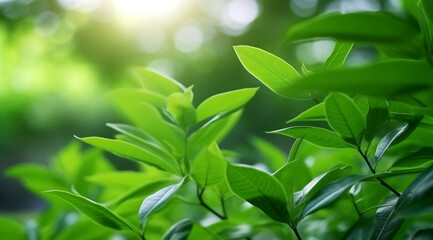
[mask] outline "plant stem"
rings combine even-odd
[[[227,218],[227,216],[225,214],[223,215],[217,212],[204,202],[203,197],[204,192],[205,188],[204,187],[201,191],[198,185],[197,187],[197,196],[199,201],[201,205],[213,214],[222,220],[228,219]],[[224,207],[223,210],[224,211],[225,211]]]
[[[392,187],[386,183],[386,182],[381,179],[377,177],[376,178],[381,184],[387,188],[392,192],[393,192],[398,198],[401,194]],[[374,175],[376,172],[370,163],[367,156],[364,154],[360,148],[358,148],[358,151],[361,155],[368,166],[370,170]]]
[[[293,227],[292,228],[292,229],[294,232],[298,240],[302,240],[302,239],[298,231],[296,226],[295,226]]]

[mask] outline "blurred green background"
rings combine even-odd
[[[0,170],[0,212],[21,211],[40,208],[44,205],[20,186],[18,182],[4,176],[3,170],[12,165],[23,162],[34,162],[45,163],[60,149],[73,139],[73,135],[84,136],[96,135],[109,137],[113,133],[105,126],[105,122],[123,122],[121,118],[111,106],[106,94],[111,90],[122,87],[139,86],[131,71],[132,67],[147,67],[179,81],[187,86],[194,85],[196,104],[213,94],[238,88],[259,86],[259,82],[246,72],[237,59],[231,46],[243,44],[260,47],[283,58],[300,71],[303,62],[308,68],[313,69],[324,61],[333,48],[333,41],[319,41],[286,44],[283,40],[284,31],[293,24],[311,16],[336,11],[344,12],[385,10],[399,13],[401,7],[398,0],[294,0],[290,1],[276,0],[0,0]],[[222,147],[240,151],[255,161],[249,140],[252,135],[265,137],[287,151],[291,142],[286,138],[266,135],[265,131],[281,128],[288,119],[315,103],[283,99],[263,87],[247,107],[240,122]],[[357,45],[349,57],[347,64],[358,65],[375,59],[376,55],[372,49]],[[117,159],[109,155],[115,163]],[[130,168],[119,164],[120,168]]]

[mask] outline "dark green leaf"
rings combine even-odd
[[[433,75],[433,69],[426,60],[391,60],[360,67],[348,68],[343,68],[315,73],[304,77],[302,81],[298,81],[289,86],[284,89],[288,92],[311,91],[322,91],[326,92],[333,91],[380,96],[388,96],[393,95],[406,94],[417,91],[429,89],[433,86],[433,81],[430,80]]]
[[[51,194],[69,203],[73,206],[79,211],[88,217],[94,222],[101,225],[111,228],[119,230],[125,229],[127,230],[131,230],[139,235],[140,235],[140,231],[133,225],[126,220],[121,217],[102,205],[82,196],[64,191],[56,190],[52,190],[44,192],[47,194]]]
[[[422,229],[418,230],[412,235],[411,240],[429,240],[433,239],[433,229],[429,228],[430,229]]]
[[[185,181],[186,177],[185,177],[177,184],[171,185],[159,190],[146,198],[145,198],[140,207],[138,214],[139,219],[140,223],[144,229],[145,224],[147,220],[150,215],[151,214],[164,206],[179,189],[183,184]]]
[[[166,232],[162,238],[162,240],[186,240],[191,231],[193,227],[193,223],[188,219],[184,219],[176,223]]]
[[[223,93],[215,95],[207,99],[200,104],[197,108],[197,116],[196,121],[200,122],[206,119],[222,113],[232,111],[237,109],[245,105],[255,94],[258,88],[244,88],[246,89],[241,89],[233,91]]]
[[[426,161],[431,160],[433,159],[433,148],[431,147],[424,147],[422,148],[417,150],[413,152],[411,152],[407,154],[401,158],[395,161],[393,166],[397,166],[406,164],[407,163],[415,162],[417,160],[422,160]]]
[[[292,84],[300,79],[299,73],[289,64],[282,59],[261,49],[248,46],[235,46],[234,49],[239,59],[246,70],[274,92],[284,97],[301,98],[308,98],[308,95],[302,92],[293,92],[288,95],[285,89],[289,89]]]
[[[344,238],[346,240],[363,240],[370,239],[374,228],[375,226],[375,222],[373,218],[372,217],[360,216],[358,220],[349,230]]]
[[[376,225],[373,231],[373,235],[372,235],[371,239],[382,240],[391,240],[397,232],[403,223],[404,220],[396,216],[395,210],[396,206],[395,205],[397,200],[398,199],[394,198],[389,201],[384,202],[387,204],[392,206],[387,206],[379,208],[376,213],[375,218],[376,216]]]
[[[365,121],[360,111],[356,105],[351,98],[346,95],[338,93],[331,93],[325,100],[325,109],[326,117],[330,126],[337,132],[342,136],[345,141],[356,146],[360,146],[363,136],[365,129]]]
[[[273,176],[267,173],[246,165],[227,165],[227,177],[229,185],[233,192],[246,201],[257,207],[274,220],[285,223],[288,223],[289,219],[289,213],[287,210],[287,203],[285,192],[280,182]]]
[[[291,127],[270,132],[268,133],[274,133],[283,135],[295,138],[300,138],[308,142],[320,147],[335,148],[349,148],[349,145],[342,139],[340,135],[336,133],[323,128],[303,126],[298,126],[294,127]]]
[[[356,12],[347,14],[333,13],[315,17],[297,24],[289,29],[287,33],[287,40],[297,40],[301,39],[322,37],[329,38],[335,38],[340,40],[355,41],[362,41],[378,43],[391,43],[404,41],[413,38],[417,32],[417,29],[406,20],[384,12]]]
[[[344,42],[338,41],[340,42],[337,42],[332,53],[331,54],[327,59],[324,65],[324,69],[331,69],[340,68],[344,63],[354,44],[353,42]]]
[[[370,97],[369,99],[368,97],[369,108],[366,121],[366,131],[364,137],[369,143],[376,135],[386,124],[387,123],[389,118],[388,105],[386,99],[382,98],[376,98]]]

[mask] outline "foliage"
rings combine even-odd
[[[262,167],[239,164],[231,152],[220,148],[220,143],[231,131],[240,117],[243,108],[256,92],[258,88],[247,88],[214,95],[195,106],[193,89],[149,70],[137,69],[143,88],[118,90],[110,96],[128,120],[129,124],[106,124],[117,132],[114,139],[95,137],[76,137],[83,142],[135,162],[139,170],[129,172],[116,170],[96,149],[81,153],[76,142],[67,147],[50,166],[20,165],[8,170],[9,175],[19,178],[33,191],[50,201],[54,209],[38,219],[38,229],[34,223],[26,226],[28,237],[35,235],[37,239],[67,239],[69,235],[77,239],[91,239],[118,236],[127,239],[286,239],[316,238],[349,239],[422,239],[431,235],[433,203],[429,195],[432,191],[433,175],[431,134],[433,121],[431,90],[433,75],[433,20],[430,13],[433,8],[431,2],[421,0],[416,6],[420,15],[411,16],[415,22],[385,12],[365,13],[331,14],[312,18],[290,28],[285,36],[288,41],[316,38],[330,38],[336,41],[335,48],[321,69],[312,71],[304,66],[302,74],[281,58],[255,47],[235,46],[235,51],[245,69],[274,92],[283,97],[314,100],[317,104],[288,121],[289,127],[269,132],[296,139],[286,160],[285,154],[262,139],[255,138],[252,142],[267,162]],[[373,47],[382,55],[378,61],[364,66],[350,67],[344,65],[346,58],[359,42]],[[10,226],[10,231],[4,233],[5,238],[26,239],[23,226],[10,219],[1,218],[5,225]],[[73,213],[72,206],[88,217],[67,221]],[[82,235],[83,227],[96,230]],[[326,228],[319,228],[320,222],[325,222]],[[72,192],[66,191],[73,185]]]

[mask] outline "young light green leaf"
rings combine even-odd
[[[1,225],[0,232],[0,239],[3,240],[28,240],[27,236],[26,238],[26,233],[23,227],[17,220],[13,219],[10,217],[6,217],[0,216],[0,227]]]
[[[246,165],[227,165],[227,177],[229,185],[233,192],[241,198],[255,206],[261,210],[267,215],[273,219],[280,222],[287,223],[289,222],[289,213],[287,210],[287,202],[285,192],[280,182],[273,176],[267,173]]]
[[[335,46],[333,51],[329,57],[327,59],[324,65],[324,69],[328,69],[326,70],[340,68],[344,63],[354,44],[353,42],[344,42],[338,41]]]
[[[378,98],[370,97],[368,98],[369,108],[366,120],[366,130],[364,136],[365,140],[369,142],[373,139],[376,135],[386,124],[387,123],[389,118],[388,103],[385,98]]]
[[[299,150],[303,141],[303,139],[301,138],[297,138],[294,142],[290,149],[289,154],[287,161],[288,162],[289,162],[293,161],[297,159]]]
[[[351,98],[346,95],[339,93],[331,93],[325,100],[325,111],[326,117],[330,126],[337,132],[342,136],[345,141],[356,146],[360,146],[363,136],[365,129],[365,121],[360,111],[356,105]]]
[[[97,137],[88,137],[84,138],[77,138],[91,145],[110,152],[117,155],[133,160],[145,163],[170,172],[175,173],[179,171],[174,167],[178,164],[175,162],[169,161],[169,159],[163,159],[156,155],[144,149],[132,144],[122,141],[103,138]]]
[[[350,146],[342,139],[340,135],[334,132],[322,128],[305,126],[297,126],[268,132],[287,136],[295,138],[300,138],[312,144],[316,145],[320,147],[335,148],[350,148]]]
[[[189,219],[185,219],[176,223],[166,232],[162,238],[162,240],[186,240],[191,232],[193,227],[193,223]]]
[[[196,158],[193,163],[191,169],[191,175],[198,184],[204,188],[204,187],[218,183],[224,180],[225,178],[226,167],[227,163],[218,146],[214,141],[208,148],[203,150]]]
[[[328,92],[332,91],[370,95],[379,96],[386,96],[406,94],[412,93],[416,91],[425,90],[431,88],[433,84],[430,77],[433,75],[433,69],[426,60],[390,60],[359,67],[347,68],[343,68],[319,72],[303,77],[302,81],[296,81],[284,91],[290,92],[309,91],[319,91]]]
[[[138,214],[139,219],[140,223],[143,229],[147,220],[150,215],[151,214],[164,206],[179,189],[183,184],[185,181],[186,177],[185,177],[177,184],[171,185],[163,188],[154,193],[146,198],[145,198],[140,207]]]
[[[285,123],[289,123],[301,121],[326,121],[325,112],[325,108],[324,103],[320,103],[306,110],[294,118],[293,118]]]
[[[256,149],[257,149],[264,159],[265,163],[269,166],[272,171],[275,171],[285,164],[287,160],[287,158],[284,152],[282,152],[279,148],[267,141],[261,138],[257,137],[253,137],[250,141]]]
[[[121,109],[132,122],[146,133],[156,140],[169,151],[176,150],[176,153],[180,155],[184,150],[184,141],[185,135],[184,131],[175,125],[165,121],[157,109],[153,106],[147,103],[130,103],[132,104],[124,105],[122,109]]]
[[[406,41],[414,37],[417,33],[416,27],[410,24],[408,21],[385,12],[355,12],[346,14],[334,13],[314,17],[292,26],[288,31],[286,37],[290,41],[309,38],[334,38],[339,40],[352,41],[361,41],[377,43],[392,43]]]
[[[184,86],[178,82],[172,79],[162,76],[162,75],[147,69],[143,68],[138,68],[134,70],[136,74],[141,81],[142,84],[144,88],[161,94],[165,96],[167,96],[171,94],[176,92],[180,92],[185,90]]]
[[[199,152],[206,148],[213,142],[219,142],[225,137],[238,121],[242,113],[242,110],[225,115],[218,116],[208,122],[196,131],[188,138],[188,142],[187,157],[190,161],[193,161]]]
[[[289,64],[282,59],[261,49],[249,46],[235,46],[234,49],[240,61],[246,70],[260,81],[271,90],[284,97],[297,98],[308,98],[308,94],[301,92],[293,92],[289,94],[286,91],[292,84],[300,79],[299,73]]]
[[[191,101],[192,101],[191,97],[184,93],[172,93],[167,99],[167,105],[166,110],[170,113],[177,123],[185,129],[191,126],[195,123],[196,113],[195,109]]]
[[[233,91],[223,93],[215,95],[207,99],[200,104],[197,108],[197,114],[196,121],[200,122],[206,119],[222,113],[232,111],[242,107],[254,96],[258,89],[259,88],[244,88],[246,89],[241,89]]]
[[[59,190],[44,191],[47,194],[53,195],[69,203],[73,206],[79,211],[88,217],[94,222],[101,225],[111,228],[119,230],[130,230],[134,232],[139,235],[141,235],[140,231],[133,225],[125,219],[110,210],[102,205],[80,195]]]
[[[144,102],[148,103],[156,107],[161,108],[166,105],[166,97],[163,95],[156,92],[144,89],[119,89],[113,91],[108,94],[109,98],[113,100],[116,105],[120,108],[125,105],[133,103]]]

